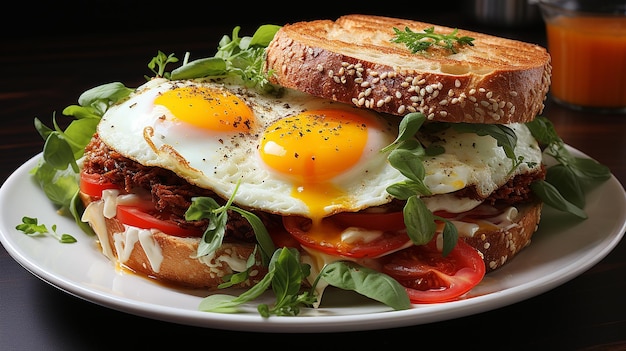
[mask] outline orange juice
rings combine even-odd
[[[546,25],[548,44],[548,49],[552,57],[552,77],[551,94],[557,99],[567,103],[584,107],[621,108],[626,107],[626,17],[557,17],[547,21]]]

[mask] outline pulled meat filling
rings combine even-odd
[[[190,205],[193,197],[204,196],[213,198],[220,203],[226,203],[212,191],[191,184],[171,171],[157,167],[145,166],[124,156],[108,146],[95,134],[85,150],[84,171],[90,174],[100,174],[103,182],[107,181],[115,184],[129,193],[139,189],[143,189],[151,194],[154,205],[159,212],[160,218],[173,221],[184,227],[199,227],[203,229],[208,225],[208,220],[194,221],[186,221],[183,216]],[[516,176],[485,199],[481,198],[472,186],[455,192],[457,196],[483,200],[491,204],[510,204],[532,201],[533,197],[529,186],[534,180],[545,178],[545,167],[542,166],[537,172]],[[248,240],[254,240],[254,233],[248,221],[235,212],[230,210],[226,233],[226,238],[232,238]],[[277,228],[282,225],[280,216],[263,212],[255,212],[268,228]],[[400,210],[402,205],[399,201],[395,201],[388,205]]]

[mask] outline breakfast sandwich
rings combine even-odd
[[[87,91],[67,114],[76,116],[87,109],[96,117],[95,130],[84,148],[76,148],[80,184],[74,214],[95,233],[103,253],[120,267],[175,286],[214,290],[231,287],[250,288],[242,297],[222,300],[208,298],[202,309],[222,312],[271,288],[283,298],[267,314],[297,314],[297,306],[318,306],[327,285],[355,291],[399,310],[420,303],[435,303],[461,299],[490,272],[504,266],[532,241],[545,202],[583,217],[584,212],[563,198],[546,180],[545,149],[566,153],[547,120],[539,117],[550,83],[550,57],[544,48],[533,44],[410,20],[364,15],[348,15],[337,19],[261,26],[253,37],[224,36],[216,56],[185,62],[169,73],[164,67],[178,60],[161,52],[149,65],[156,75],[134,90],[115,82]]]

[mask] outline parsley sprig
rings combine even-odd
[[[458,29],[454,29],[450,34],[443,34],[435,33],[434,26],[425,29],[421,32],[414,32],[407,26],[403,32],[397,28],[393,28],[395,35],[391,40],[392,42],[399,43],[403,43],[414,53],[425,51],[434,45],[449,50],[453,53],[458,53],[457,46],[467,45],[474,46],[473,41],[476,39],[466,36],[458,37]]]
[[[57,229],[56,225],[52,225],[51,230],[52,231],[48,230],[47,226],[43,224],[39,224],[37,218],[25,217],[22,218],[22,223],[17,225],[16,229],[21,231],[25,234],[31,236],[50,236],[54,238],[61,243],[74,243],[77,241],[72,235],[68,234],[58,234],[56,230]]]

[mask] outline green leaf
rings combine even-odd
[[[261,249],[261,255],[264,265],[267,265],[272,254],[276,249],[274,245],[273,241],[266,228],[262,221],[254,214],[248,211],[235,207],[229,207],[234,211],[238,213],[248,221],[251,225],[255,234],[256,239]]]
[[[488,135],[496,139],[498,146],[502,147],[507,157],[513,161],[513,169],[517,166],[519,162],[516,157],[514,150],[517,143],[517,136],[511,128],[505,125],[497,124],[486,124],[464,123],[457,123],[452,125],[456,131],[464,133],[474,133],[480,136],[484,136]]]
[[[436,225],[433,215],[420,198],[414,195],[414,196],[409,197],[403,209],[403,216],[407,231],[407,233],[415,245],[423,245],[429,242],[433,237],[436,230]]]
[[[571,168],[561,164],[558,164],[547,169],[545,181],[553,185],[562,196],[570,202],[580,208],[584,208],[585,204],[585,194],[580,183],[578,178]]]
[[[274,37],[276,33],[282,26],[275,25],[265,24],[267,25],[262,25],[256,30],[249,43],[249,46],[254,46],[267,47]]]
[[[189,79],[202,77],[215,76],[220,76],[226,74],[227,70],[227,65],[225,59],[214,57],[210,57],[192,61],[172,71],[171,74],[170,79],[175,80]]]
[[[434,27],[425,28],[422,32],[415,32],[406,26],[404,32],[396,28],[393,28],[395,35],[391,40],[392,42],[405,44],[412,53],[415,53],[426,50],[434,45],[447,49],[454,53],[458,53],[455,43],[460,46],[465,45],[474,46],[473,42],[474,38],[466,36],[458,37],[458,29],[454,29],[451,33],[443,34],[435,33]]]
[[[80,172],[78,166],[74,158],[72,149],[64,137],[59,132],[53,132],[48,137],[44,145],[43,154],[43,159],[54,168],[58,170],[63,170],[70,166],[76,173]]]
[[[101,101],[105,101],[111,104],[117,102],[131,94],[135,90],[125,87],[121,82],[112,82],[92,88],[82,93],[79,97],[78,102],[80,106],[91,106],[100,102]]]
[[[322,279],[331,285],[346,290],[354,291],[362,295],[383,303],[391,307],[396,310],[402,310],[410,308],[411,304],[405,289],[394,279],[389,276],[375,270],[361,266],[353,262],[340,261],[336,261],[325,266],[320,274]]]
[[[586,219],[587,215],[584,210],[575,205],[564,198],[554,186],[547,182],[539,179],[531,184],[531,190],[546,204],[556,209],[570,213],[582,219]]]
[[[399,132],[397,138],[389,145],[383,148],[380,152],[387,152],[396,147],[402,142],[414,137],[417,132],[421,127],[426,119],[425,115],[421,113],[409,113],[403,117],[400,123],[399,128]]]

